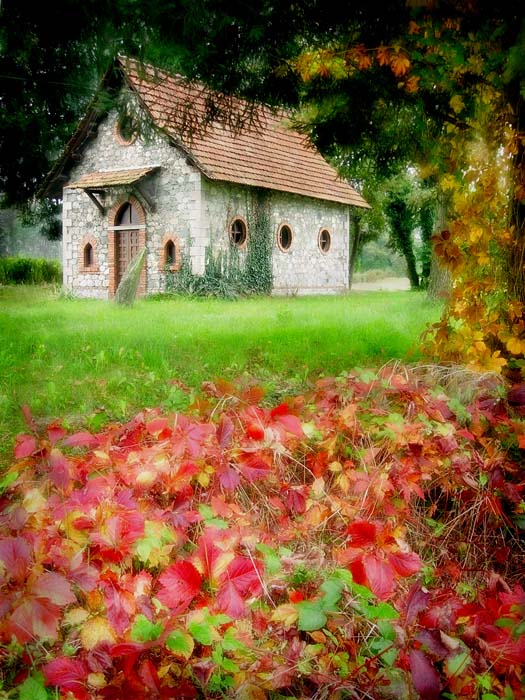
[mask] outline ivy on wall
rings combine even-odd
[[[166,292],[194,296],[211,296],[230,299],[252,295],[267,295],[271,293],[273,286],[272,257],[272,240],[269,210],[269,194],[263,190],[253,190],[248,205],[248,216],[249,234],[245,254],[241,254],[238,248],[231,243],[226,251],[215,251],[212,245],[206,249],[205,266],[203,275],[197,275],[192,272],[191,261],[187,255],[182,254],[180,269],[176,272],[167,270],[166,281]]]
[[[272,239],[270,227],[269,204],[269,194],[263,190],[255,190],[252,196],[250,236],[248,242],[244,274],[244,283],[248,292],[254,294],[270,294],[273,286],[272,257]]]

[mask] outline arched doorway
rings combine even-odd
[[[131,260],[140,250],[139,230],[137,227],[139,224],[139,218],[137,208],[130,202],[125,202],[121,207],[117,214],[115,222],[115,226],[120,228],[116,232],[116,253],[115,266],[116,288],[117,288]]]
[[[116,205],[111,209],[109,224],[110,231],[109,241],[110,277],[109,288],[109,295],[113,297],[132,258],[145,246],[146,238],[145,211],[138,200],[132,197],[127,200]],[[146,290],[146,283],[145,270],[143,270],[139,287],[139,294],[144,294]]]

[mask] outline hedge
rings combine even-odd
[[[12,257],[0,258],[0,284],[30,284],[35,285],[53,283],[61,283],[62,279],[62,269],[60,263],[56,260],[50,260],[38,258]]]

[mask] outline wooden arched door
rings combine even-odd
[[[140,250],[141,239],[139,226],[141,222],[137,208],[129,201],[122,205],[117,214],[115,221],[116,232],[115,269],[115,286],[117,288],[131,260]]]

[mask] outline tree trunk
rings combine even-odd
[[[511,217],[510,225],[514,233],[514,241],[509,250],[508,281],[508,296],[525,304],[525,145],[524,141],[525,131],[525,102],[520,91],[519,81],[515,78],[509,91],[509,95],[515,110],[515,129],[517,136],[517,151],[514,157],[513,166],[514,174],[513,183]]]
[[[432,249],[431,264],[427,292],[428,298],[435,300],[445,300],[449,297],[452,286],[452,278],[450,272],[444,267],[440,263],[438,258]],[[445,195],[442,192],[438,194],[438,200],[436,210],[436,216],[435,231],[438,232],[447,228],[448,210],[448,203]]]
[[[411,289],[419,289],[419,277],[416,266],[416,260],[412,246],[412,245],[406,247],[403,251],[404,256],[406,260],[407,266],[407,273],[410,283]]]

